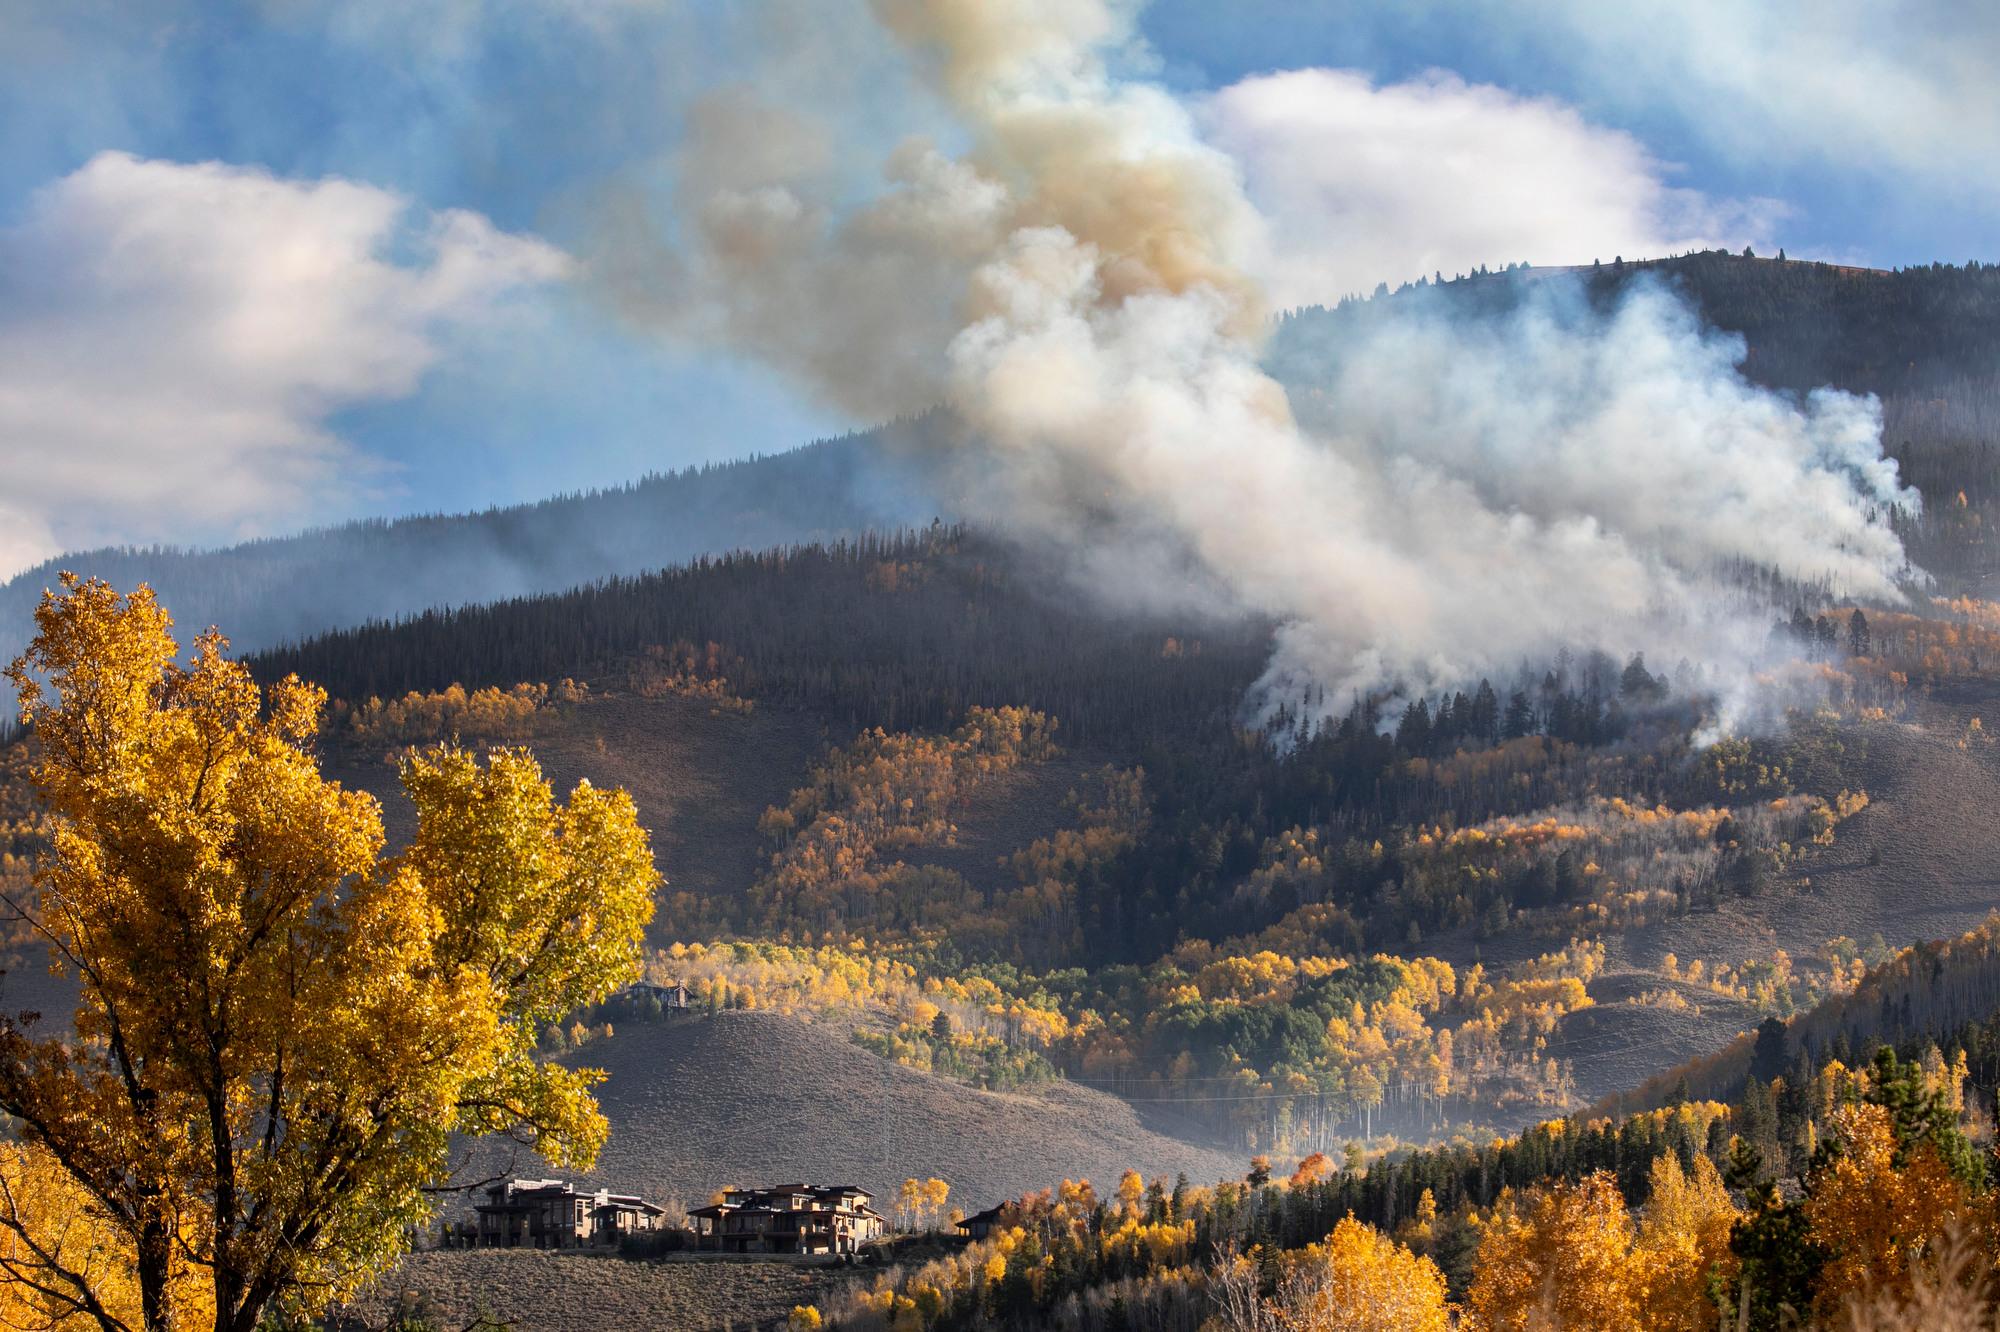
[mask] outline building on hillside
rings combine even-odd
[[[488,1201],[476,1206],[476,1244],[481,1247],[573,1248],[614,1245],[628,1235],[657,1231],[664,1209],[633,1195],[614,1194],[608,1190],[582,1191],[563,1180],[543,1180],[509,1180],[487,1189]]]
[[[621,993],[621,997],[632,1000],[656,999],[664,1010],[686,1010],[689,1006],[689,993],[685,986],[678,982],[666,985],[640,981],[626,987]]]
[[[738,1253],[853,1255],[885,1232],[885,1219],[870,1206],[874,1195],[856,1186],[814,1186],[801,1184],[762,1189],[729,1189],[719,1202],[688,1212],[699,1248]]]
[[[970,1241],[979,1241],[988,1238],[999,1224],[1006,1204],[1001,1204],[965,1218],[955,1223],[955,1227],[963,1237]]]

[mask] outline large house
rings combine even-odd
[[[678,982],[666,985],[644,981],[639,981],[627,986],[621,993],[621,997],[631,1000],[652,999],[658,1001],[662,1008],[668,1010],[686,1010],[689,1006],[689,993],[685,986]]]
[[[477,1219],[476,1241],[480,1247],[570,1248],[615,1245],[626,1235],[656,1231],[664,1209],[632,1195],[613,1194],[607,1190],[582,1191],[561,1180],[510,1180],[487,1189],[488,1201],[475,1207]]]
[[[852,1255],[884,1233],[885,1219],[869,1205],[874,1195],[856,1186],[811,1186],[802,1184],[763,1189],[726,1189],[720,1202],[688,1212],[700,1248],[738,1253],[763,1253]]]

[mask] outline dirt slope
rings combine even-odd
[[[1842,935],[1864,942],[1877,933],[1891,947],[1956,935],[1978,924],[2000,904],[2000,746],[1976,740],[1959,747],[1974,716],[2000,722],[2000,683],[1970,682],[1919,701],[1911,721],[1869,726],[1861,777],[1871,805],[1841,825],[1834,845],[1806,858],[1788,878],[1757,899],[1725,899],[1716,909],[1660,922],[1607,939],[1607,971],[1590,987],[1599,1004],[1566,1017],[1550,1051],[1571,1061],[1578,1091],[1586,1102],[1628,1088],[1685,1059],[1715,1050],[1762,1019],[1762,1012],[1704,988],[1667,983],[1656,973],[1665,955],[1733,964],[1783,949],[1796,958],[1813,956],[1828,940]],[[1690,1005],[1686,1010],[1636,1002],[1641,993],[1661,990],[1678,993]]]
[[[1061,1082],[1014,1094],[986,1092],[885,1061],[853,1044],[841,1029],[773,1014],[734,1012],[621,1028],[615,1038],[586,1046],[581,1061],[605,1067],[610,1075],[598,1095],[613,1132],[591,1181],[697,1205],[725,1184],[807,1181],[859,1184],[887,1198],[903,1178],[939,1176],[952,1183],[952,1202],[970,1211],[1070,1178],[1085,1177],[1108,1189],[1127,1168],[1170,1179],[1180,1172],[1201,1183],[1240,1174],[1244,1164],[1231,1154],[1175,1136],[1176,1124],[1104,1093]],[[538,1158],[514,1161],[520,1171],[543,1171]]]
[[[407,1260],[332,1324],[343,1332],[381,1326],[401,1291],[424,1298],[445,1328],[462,1328],[483,1315],[508,1323],[513,1332],[684,1332],[728,1328],[741,1332],[783,1326],[792,1307],[809,1304],[830,1308],[843,1288],[867,1274],[854,1269],[796,1266],[784,1262],[707,1259],[637,1263],[608,1255],[520,1250],[476,1250],[420,1253]]]
[[[1970,719],[1981,711],[2000,718],[2000,692],[1987,687],[1955,699],[1928,699],[1919,712],[1920,724],[1883,724],[1871,728],[1863,776],[1871,805],[1840,827],[1835,845],[1808,858],[1782,887],[1758,899],[1727,901],[1716,913],[1700,913],[1631,933],[1625,939],[1625,960],[1650,967],[1671,950],[1682,958],[1767,955],[1775,948],[1808,955],[1835,935],[1864,940],[1878,931],[1891,946],[1955,935],[1975,925],[2000,903],[2000,751],[1990,744],[1957,747]]]

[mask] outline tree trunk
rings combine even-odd
[[[164,1221],[150,1220],[142,1225],[137,1246],[137,1272],[141,1293],[142,1315],[146,1332],[175,1332],[176,1325],[169,1295],[169,1280],[171,1269],[171,1237]]]
[[[244,1283],[241,1275],[226,1259],[225,1246],[218,1241],[213,1283],[215,1303],[213,1332],[231,1332],[239,1323],[238,1314],[242,1299]]]

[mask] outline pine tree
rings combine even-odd
[[[1872,637],[1868,621],[1861,609],[1856,608],[1849,618],[1848,631],[1848,645],[1851,656],[1865,658],[1873,655]]]

